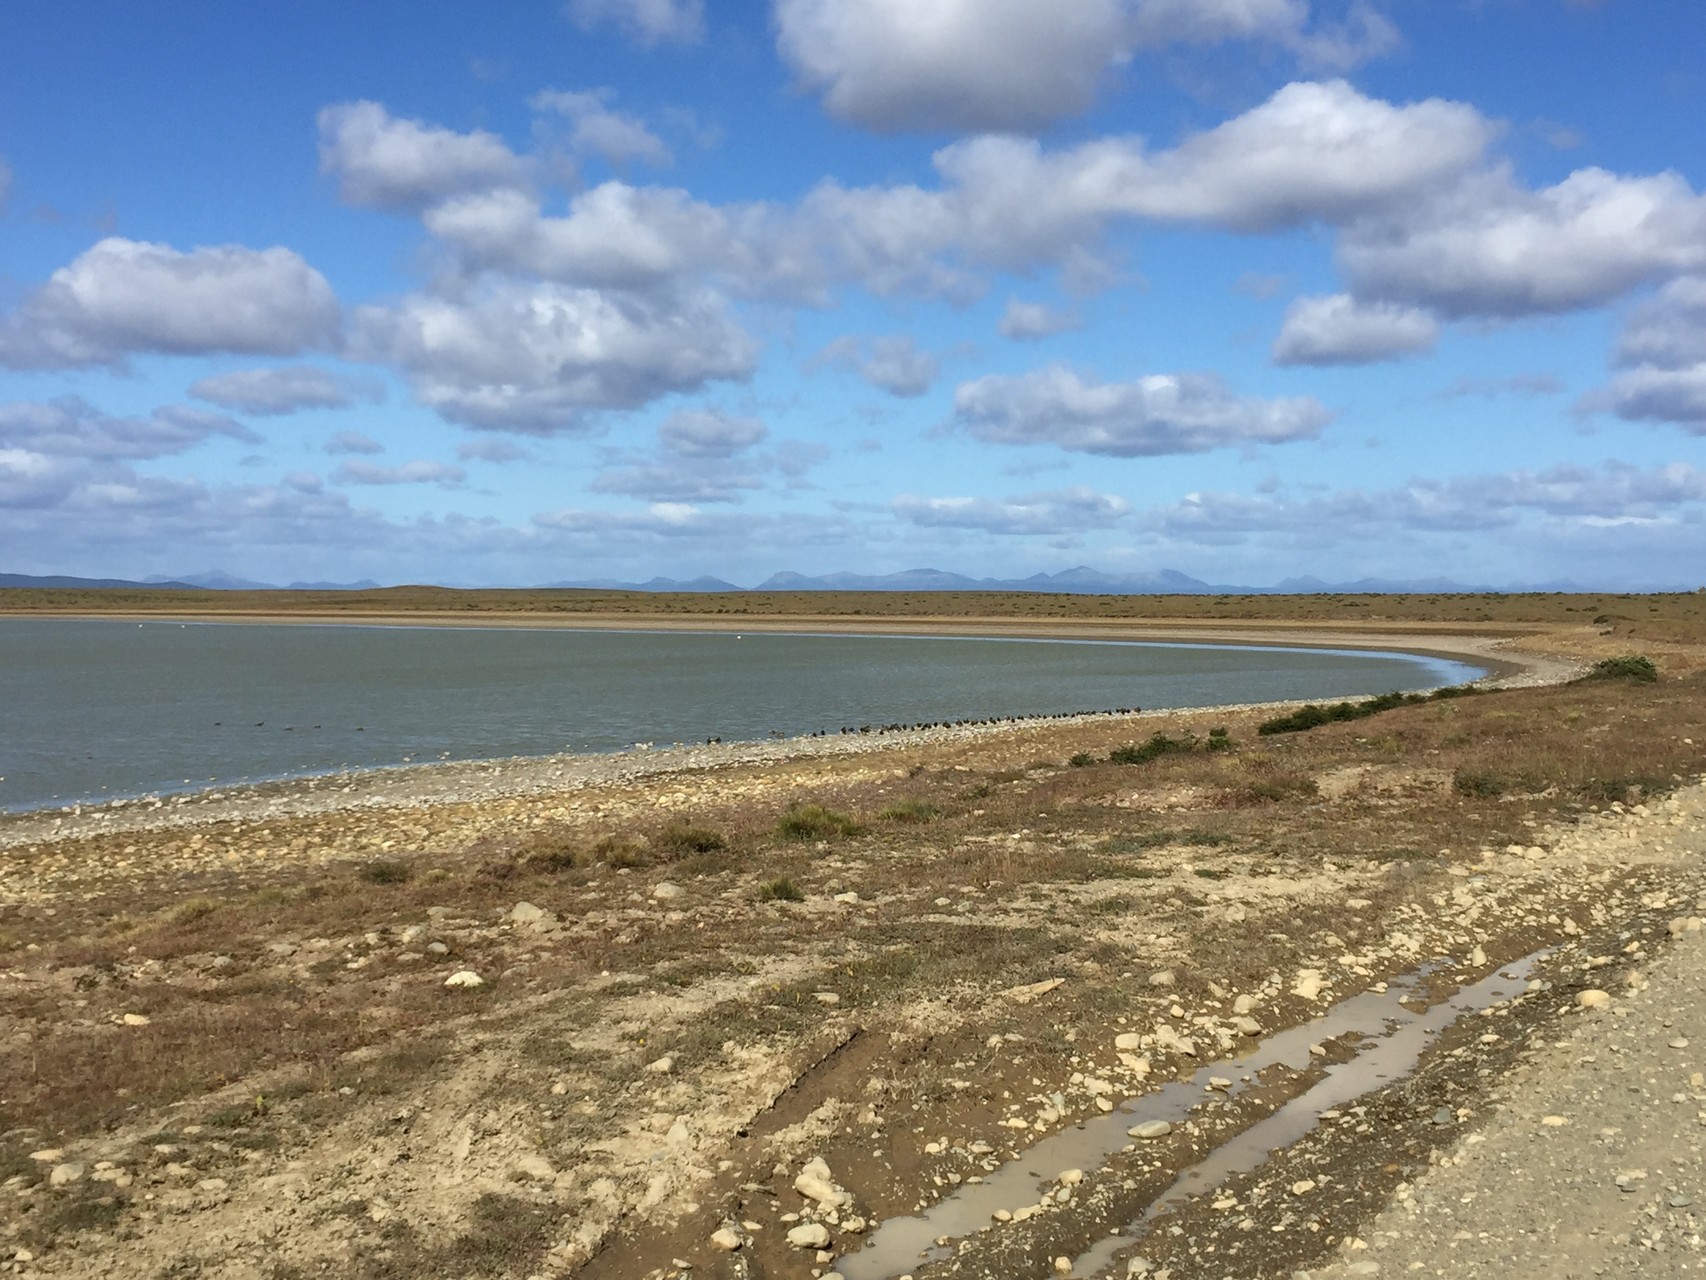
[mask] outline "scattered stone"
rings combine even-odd
[[[84,1175],[84,1166],[77,1163],[61,1163],[54,1166],[49,1175],[49,1184],[53,1187],[62,1187],[80,1181]]]
[[[526,901],[520,901],[508,912],[506,917],[509,922],[516,925],[525,926],[538,924],[546,918],[547,914],[544,910],[536,905]]]
[[[1083,1170],[1075,1168],[1066,1170],[1059,1174],[1056,1180],[1061,1186],[1071,1187],[1081,1184],[1085,1178]]]
[[[134,1013],[124,1013],[120,1020],[122,1025],[130,1027],[142,1027],[150,1025],[151,1019],[145,1015]]]
[[[809,1223],[791,1228],[786,1234],[787,1241],[793,1248],[816,1250],[825,1248],[830,1240],[830,1235],[826,1227],[819,1223]]]
[[[744,1243],[742,1237],[731,1228],[725,1226],[712,1233],[710,1238],[711,1242],[717,1249],[727,1252],[734,1252],[739,1250]]]
[[[827,1163],[820,1157],[815,1157],[804,1165],[801,1172],[794,1180],[795,1191],[827,1209],[837,1209],[848,1206],[851,1202],[851,1196],[837,1185]]]
[[[1128,1129],[1128,1136],[1144,1140],[1157,1139],[1169,1135],[1172,1131],[1172,1123],[1162,1120],[1151,1120],[1139,1124]]]
[[[1311,1179],[1304,1179],[1291,1184],[1290,1190],[1293,1195],[1300,1196],[1307,1194],[1316,1188],[1316,1182]]]
[[[1306,1000],[1315,1000],[1319,998],[1324,986],[1323,977],[1318,969],[1303,969],[1299,973],[1292,989],[1293,995]]]
[[[32,1161],[40,1163],[54,1163],[62,1160],[65,1153],[62,1148],[46,1148],[31,1153],[29,1157]]]
[[[1456,1120],[1456,1113],[1449,1107],[1441,1107],[1434,1112],[1431,1118],[1431,1123],[1440,1127],[1445,1127],[1454,1124]]]
[[[1670,1048],[1679,1050],[1688,1048],[1690,1043],[1686,1037],[1679,1036],[1671,1039],[1668,1043]]]
[[[646,1071],[653,1074],[663,1075],[672,1073],[676,1064],[672,1056],[666,1055],[647,1064]]]
[[[1598,989],[1588,989],[1577,993],[1576,1004],[1583,1009],[1596,1009],[1609,1007],[1612,1003],[1612,997],[1605,991]]]
[[[449,953],[449,948],[447,944],[438,941],[434,941],[426,946],[426,952],[431,955],[441,957]]]
[[[1165,969],[1151,974],[1148,978],[1148,984],[1152,986],[1168,988],[1176,986],[1176,973],[1170,969]]]
[[[1071,1258],[1063,1255],[1055,1258],[1053,1264],[1053,1268],[1056,1273],[1063,1276],[1071,1273],[1073,1266]]]
[[[556,1171],[551,1162],[539,1153],[525,1153],[516,1159],[513,1166],[514,1173],[525,1179],[540,1182],[552,1182],[556,1176]]]
[[[1143,1037],[1137,1033],[1128,1032],[1117,1035],[1114,1042],[1117,1051],[1134,1051],[1141,1047]]]
[[[1554,1114],[1542,1117],[1541,1124],[1546,1127],[1563,1127],[1567,1125],[1568,1121],[1566,1117]]]
[[[661,901],[677,899],[683,896],[686,891],[680,886],[670,882],[664,881],[655,886],[652,892],[653,898]]]
[[[443,985],[452,988],[464,988],[471,989],[485,985],[484,979],[472,970],[462,970],[454,973],[446,979]]]

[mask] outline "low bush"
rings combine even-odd
[[[1476,798],[1491,798],[1501,795],[1505,790],[1505,783],[1498,775],[1490,771],[1469,769],[1460,767],[1453,773],[1453,791],[1459,795]]]
[[[357,872],[358,878],[369,884],[378,885],[393,885],[405,883],[412,877],[412,867],[406,862],[390,859],[377,859],[366,863]]]
[[[1332,705],[1307,704],[1292,713],[1265,721],[1257,727],[1260,734],[1269,735],[1309,730],[1329,723],[1353,721],[1401,707],[1473,695],[1479,691],[1470,686],[1452,686],[1438,689],[1427,694],[1391,692],[1357,702],[1343,701]]]
[[[1087,752],[1078,752],[1070,757],[1068,763],[1071,767],[1080,768],[1091,766],[1097,763],[1097,757]]]
[[[698,854],[709,854],[727,849],[727,840],[721,833],[713,829],[695,826],[684,822],[677,822],[665,827],[652,841],[652,846],[660,856],[670,860],[675,860]]]
[[[797,806],[788,810],[777,823],[776,832],[782,838],[794,841],[809,841],[858,834],[861,829],[859,823],[850,816],[814,803]]]
[[[760,902],[782,901],[791,902],[802,902],[806,897],[790,878],[784,876],[763,882],[757,887],[756,896]]]
[[[1650,658],[1640,655],[1627,655],[1598,661],[1581,679],[1587,681],[1621,680],[1638,683],[1655,683],[1659,677],[1657,668]]]
[[[1195,742],[1189,737],[1175,740],[1158,731],[1143,745],[1128,745],[1115,748],[1108,757],[1110,763],[1129,765],[1144,764],[1166,755],[1190,753]]]

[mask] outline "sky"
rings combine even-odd
[[[713,575],[747,587],[777,572],[940,570],[1008,579],[1085,564],[1113,575],[1175,570],[1218,584],[1267,586],[1296,575],[1623,589],[1706,585],[1706,4],[1683,0],[562,0],[173,1],[10,0],[0,10],[0,572],[130,577],[220,570],[250,579],[501,585]]]

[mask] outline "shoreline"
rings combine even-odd
[[[72,836],[323,814],[346,810],[415,809],[447,804],[476,804],[558,794],[707,770],[876,753],[883,750],[943,746],[1042,728],[1276,710],[1341,699],[1327,698],[1053,715],[870,732],[632,748],[606,753],[564,753],[389,765],[254,782],[236,782],[0,813],[0,850]],[[1293,627],[1267,627],[1265,643],[1249,642],[1249,647],[1372,649],[1473,664],[1487,669],[1473,684],[1492,689],[1558,684],[1580,672],[1581,662],[1561,655],[1509,652],[1510,637],[1427,636],[1424,645],[1403,645],[1398,635],[1341,634],[1311,643]],[[1105,634],[1111,627],[1052,623],[1041,633],[1002,638],[1141,640]],[[1168,636],[1167,643],[1239,643],[1225,632],[1193,628],[1188,640],[1181,629]],[[788,631],[791,625],[752,627],[713,623],[658,628],[675,631]],[[960,624],[940,624],[925,634],[982,636]],[[895,634],[892,626],[855,626],[829,634]],[[606,625],[588,630],[638,629]]]

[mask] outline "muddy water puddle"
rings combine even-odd
[[[1480,1012],[1525,992],[1533,967],[1548,953],[1543,951],[1517,961],[1423,1009],[1424,985],[1438,981],[1442,965],[1431,965],[1337,1004],[1316,1020],[1262,1039],[1244,1054],[1212,1063],[1038,1143],[979,1182],[965,1185],[921,1215],[886,1220],[861,1250],[838,1259],[837,1268],[847,1280],[893,1280],[953,1254],[953,1243],[990,1228],[994,1213],[1038,1204],[1044,1186],[1066,1169],[1082,1169],[1088,1179],[1133,1142],[1127,1130],[1149,1121],[1184,1122],[1209,1095],[1214,1078],[1232,1079],[1232,1087],[1212,1090],[1220,1098],[1235,1098],[1261,1086],[1260,1073],[1276,1068],[1318,1073],[1316,1083],[1265,1118],[1221,1144],[1188,1168],[1125,1230],[1107,1237],[1075,1260],[1072,1275],[1089,1276],[1108,1266],[1120,1251],[1136,1244],[1157,1214],[1236,1175],[1258,1169],[1273,1151],[1297,1142],[1330,1112],[1413,1071],[1426,1049],[1461,1016]],[[1324,1068],[1310,1048],[1332,1039],[1353,1045],[1354,1056]]]

